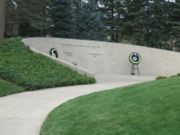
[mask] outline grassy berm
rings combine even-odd
[[[6,80],[22,87],[26,90],[34,90],[48,88],[63,86],[75,85],[82,84],[87,84],[94,83],[95,81],[94,77],[89,77],[85,75],[82,75],[66,67],[51,60],[51,59],[39,54],[34,53],[26,46],[21,41],[21,39],[17,38],[10,38],[12,39],[7,39],[0,47],[0,78],[2,78]]]
[[[6,96],[7,95],[21,92],[25,91],[25,89],[16,85],[1,79],[0,80],[0,98],[2,96]]]
[[[126,87],[122,88],[118,88],[113,90],[96,93],[81,97],[70,101],[58,107],[52,112],[49,115],[43,126],[42,125],[41,135],[180,135],[180,77],[173,77],[167,79],[150,82]]]

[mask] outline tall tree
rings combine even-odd
[[[81,33],[79,30],[81,24],[80,23],[81,19],[80,21],[81,17],[81,12],[83,4],[84,3],[83,0],[73,0],[72,3],[73,1],[73,5],[75,17],[75,30],[76,28],[75,32],[76,30],[75,34],[75,38],[80,38],[80,34],[81,36],[80,32]]]
[[[54,0],[54,1],[50,10],[51,16],[54,24],[53,31],[52,30],[53,35],[57,37],[70,38],[74,38],[75,36],[75,20],[73,4],[72,0]]]
[[[12,0],[7,0],[6,3],[7,8],[6,9],[6,35],[9,36],[15,36],[19,35],[24,36],[42,36],[46,35],[46,31],[50,26],[50,21],[48,12],[48,8],[50,4],[50,0],[36,1],[38,0],[16,0],[16,2],[18,6],[17,8],[14,8],[14,6],[11,1]]]
[[[117,22],[120,24],[119,29],[121,29],[121,37],[122,39],[126,39],[135,44],[143,45],[152,47],[165,48],[166,48],[166,46],[162,40],[166,40],[167,36],[166,32],[166,28],[168,17],[168,12],[169,12],[166,0],[138,0],[134,1],[130,0],[124,0],[122,4],[122,9],[121,13],[123,17],[122,19]],[[116,8],[117,10],[118,12],[118,8]]]
[[[117,12],[116,11],[115,5],[117,4],[117,0],[100,0],[100,6],[101,4],[100,10],[105,14],[104,17],[104,21],[106,25],[107,29],[107,31],[106,31],[109,37],[109,40],[112,41],[116,41],[115,30],[115,24],[116,26],[115,20],[115,16]]]
[[[168,48],[166,42],[165,42],[167,39],[169,35],[169,27],[167,27],[168,17],[170,13],[179,16],[177,12],[177,8],[173,8],[175,9],[174,10],[170,10],[167,0],[114,0],[98,0],[101,2],[102,6],[102,10],[104,11],[105,15],[104,17],[106,25],[108,29],[107,31],[110,36],[111,41],[120,42],[130,41],[130,43],[131,43],[148,46],[153,47],[164,48]],[[176,9],[176,13],[171,12],[175,11]],[[171,17],[174,18],[178,18],[176,17]],[[176,6],[177,7],[177,3]]]
[[[166,0],[152,0],[154,1],[149,1],[149,10],[147,15],[147,19],[145,23],[147,27],[147,32],[145,34],[145,39],[144,37],[145,45],[152,47],[161,48],[167,48],[163,41],[165,41],[167,37],[166,29],[167,29],[166,27],[168,19],[168,16],[169,8],[167,4]]]
[[[83,39],[98,40],[105,40],[106,38],[105,30],[105,26],[102,21],[102,14],[99,10],[98,12],[98,4],[96,0],[89,0],[87,1],[82,3],[82,9],[80,11],[79,17],[78,19],[80,20],[76,20],[78,24],[79,24],[77,28],[78,32],[79,38]]]
[[[0,0],[0,42],[2,42],[4,38],[5,22],[5,0]]]
[[[171,12],[169,14],[169,18],[168,22],[169,30],[168,28],[169,32],[169,42],[168,42],[170,46],[170,48],[171,46],[173,50],[174,47],[180,47],[180,0],[177,0],[173,2],[169,2],[170,10]]]

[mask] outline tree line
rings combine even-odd
[[[70,38],[85,39],[105,41],[118,42],[129,43],[152,47],[158,48],[171,49],[176,46],[180,46],[180,0],[45,0],[41,1],[33,0],[15,0],[19,8],[14,8],[14,6],[10,0],[6,0],[6,28],[5,33],[7,37],[16,36],[23,36],[27,37],[38,36],[52,36],[66,38]]]

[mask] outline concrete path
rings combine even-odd
[[[69,87],[65,87],[50,89],[38,91],[30,92],[23,93],[9,96],[0,98],[0,135],[39,135],[40,129],[43,122],[46,118],[49,112],[59,105],[69,100],[79,96],[84,95],[91,93],[100,91],[129,85],[137,83],[142,82],[142,80],[140,81],[128,81],[122,82],[124,81],[113,83],[109,83],[109,82],[90,85],[76,86]]]

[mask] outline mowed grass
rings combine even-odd
[[[7,39],[0,47],[0,77],[8,81],[18,85],[21,86],[27,90],[33,90],[56,87],[74,85],[95,83],[95,79],[93,77],[89,77],[85,75],[82,75],[66,67],[51,60],[51,59],[39,54],[34,53],[26,46],[21,41],[21,39],[17,38],[10,38],[12,39]]]
[[[42,126],[41,135],[180,135],[180,77],[175,77],[167,79],[161,80],[130,86],[122,88],[113,89],[113,90],[96,93],[85,96],[80,97],[63,104],[50,113],[48,117]]]
[[[0,79],[0,97],[5,96],[11,94],[17,93],[25,91],[24,88],[23,88],[11,83],[4,80]]]

